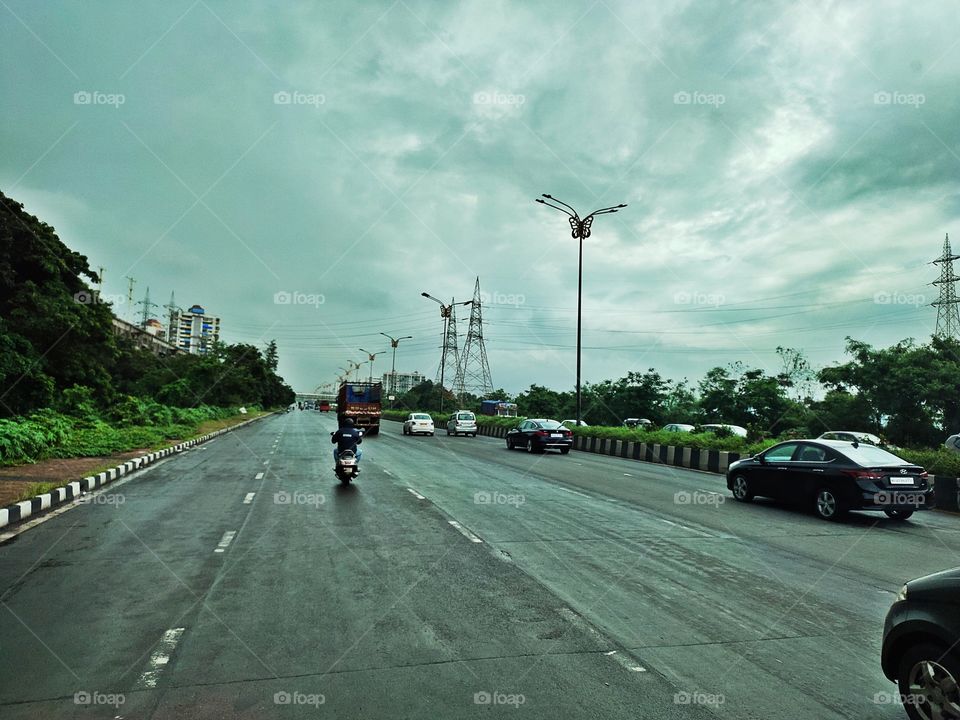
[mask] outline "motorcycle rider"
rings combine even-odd
[[[346,450],[354,450],[358,464],[362,457],[362,450],[358,447],[362,441],[362,432],[354,427],[354,420],[348,417],[343,420],[341,427],[336,432],[332,434],[331,442],[338,445],[333,451],[336,470],[336,463],[338,462],[340,453]],[[356,471],[359,472],[359,466]]]

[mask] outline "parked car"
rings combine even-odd
[[[508,431],[505,437],[507,448],[511,450],[522,446],[529,452],[543,452],[549,448],[559,449],[562,454],[568,454],[573,444],[573,432],[557,421],[548,419],[527,419]]]
[[[743,427],[735,425],[720,423],[714,424],[706,424],[699,426],[701,431],[706,432],[713,432],[719,429],[729,430],[731,433],[740,437],[746,438],[749,432]]]
[[[874,434],[858,431],[829,431],[820,435],[818,439],[833,440],[862,443],[883,447],[885,444],[881,438]]]
[[[403,435],[425,434],[434,435],[434,422],[431,416],[425,413],[410,413],[404,422],[403,427]]]
[[[928,509],[935,498],[924,469],[876,446],[865,444],[853,445],[847,442],[815,439],[786,441],[773,446],[755,456],[732,463],[727,471],[727,485],[736,500],[749,503],[756,495],[808,505],[823,519],[834,520],[842,518],[848,510],[883,510],[891,519],[906,520],[917,510]]]
[[[462,434],[476,437],[477,433],[477,421],[473,412],[461,410],[450,415],[446,425],[446,431],[448,436],[452,434],[456,436]]]
[[[960,591],[960,567],[908,581],[902,588],[886,616],[881,654],[881,666],[887,678],[898,684],[899,693],[908,717],[912,720],[930,720],[936,718],[960,718]]]
[[[574,419],[570,419],[560,422],[563,426],[569,429],[578,426],[578,421]],[[579,420],[579,427],[589,427],[588,423],[583,420]]]
[[[675,423],[671,423],[666,425],[662,428],[663,431],[672,432],[685,432],[689,433],[695,431],[695,426],[690,424]]]
[[[944,443],[947,448],[955,452],[960,452],[960,434],[956,434],[950,436]]]
[[[653,421],[645,418],[627,418],[623,420],[623,426],[630,428],[647,428],[654,425]]]

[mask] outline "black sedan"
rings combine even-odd
[[[891,518],[905,520],[916,510],[928,509],[933,501],[933,492],[924,469],[873,445],[817,439],[813,440],[791,440],[774,446],[755,456],[731,464],[727,473],[727,485],[736,500],[749,503],[756,495],[808,505],[823,519],[838,520],[849,510],[882,510]]]
[[[505,437],[507,449],[524,448],[529,452],[543,452],[549,448],[559,449],[562,454],[568,454],[573,444],[573,433],[558,421],[546,419],[527,419],[508,431]]]
[[[960,607],[960,567],[912,580],[905,584],[888,612],[885,622],[881,661],[884,674],[899,685],[899,698],[911,720],[960,720]]]

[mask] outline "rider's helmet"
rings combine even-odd
[[[355,423],[353,419],[348,417],[343,422],[343,426],[348,427],[354,427]]]

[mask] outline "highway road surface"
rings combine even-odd
[[[581,453],[529,455],[490,437],[403,437],[396,422],[364,442],[363,472],[354,487],[341,488],[333,476],[329,436],[335,417],[313,411],[267,418],[153,466],[37,523],[0,547],[0,718],[596,718],[817,720],[905,718],[878,663],[883,616],[904,579],[960,564],[960,518],[926,512],[903,524],[866,512],[836,525],[770,502],[734,504],[720,476]]]

